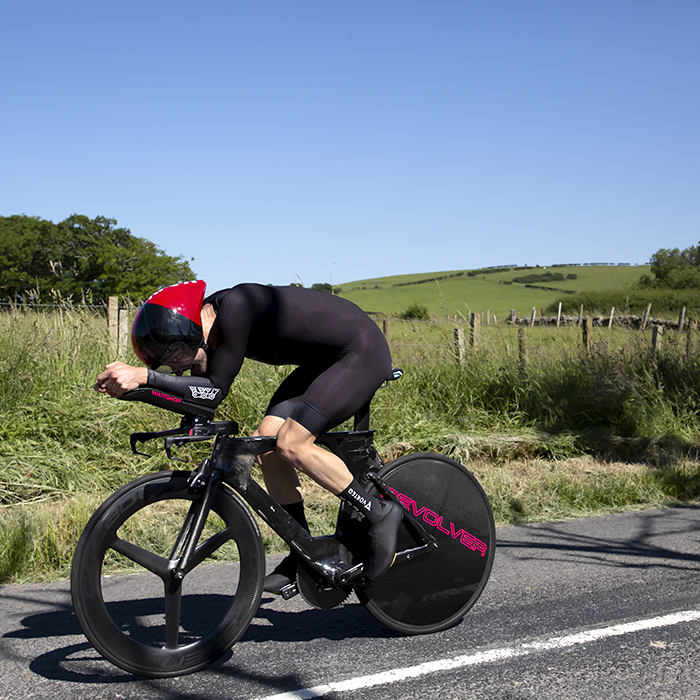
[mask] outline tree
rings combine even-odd
[[[342,293],[342,288],[339,286],[333,286],[328,283],[316,283],[311,286],[312,290],[320,291],[329,293],[337,295]]]
[[[400,318],[408,320],[428,320],[430,317],[430,313],[428,308],[426,305],[422,305],[414,301],[400,316]]]
[[[652,277],[645,275],[640,279],[640,286],[646,288],[664,288],[677,289],[700,288],[700,245],[692,246],[681,251],[677,248],[671,249],[659,249],[650,259]]]
[[[117,227],[117,221],[99,216],[93,219],[76,214],[57,224],[36,217],[24,216],[0,217],[0,298],[23,299],[29,290],[37,290],[41,295],[53,289],[64,297],[90,294],[95,301],[105,301],[111,295],[130,295],[133,300],[144,299],[160,287],[195,278],[187,260],[167,255],[152,242],[132,235],[128,229]]]

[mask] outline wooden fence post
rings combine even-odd
[[[533,327],[535,323],[536,315],[536,309],[537,308],[533,307],[530,322],[530,327]]]
[[[119,313],[118,302],[118,298],[111,295],[108,299],[108,326],[110,349],[110,354],[115,355],[118,350],[119,322],[118,317]]]
[[[613,328],[612,327],[614,316],[615,311],[615,307],[613,306],[611,310],[608,326],[609,329]]]
[[[479,332],[481,324],[481,314],[472,313],[470,319],[470,345],[473,349],[477,346],[478,342]]]
[[[587,318],[582,320],[582,344],[585,350],[589,350],[591,343],[591,338],[592,320],[589,318]]]
[[[652,334],[652,351],[655,353],[660,350],[661,345],[664,332],[663,326],[657,326],[659,325],[653,327]]]
[[[561,315],[562,307],[562,302],[559,302],[558,307],[557,320],[556,325],[558,329],[560,326]]]
[[[579,321],[578,323],[579,327],[582,327],[583,323],[583,305],[581,305],[580,308],[579,317]]]
[[[679,317],[678,326],[678,330],[680,333],[683,329],[684,323],[685,321],[686,307],[683,307],[680,312]]]
[[[465,354],[465,342],[463,329],[459,328],[454,328],[454,352],[457,363],[460,365],[464,364]]]
[[[527,341],[527,329],[521,326],[518,330],[518,336],[519,358],[520,364],[523,369],[526,367],[527,363],[528,356]]]
[[[385,337],[387,344],[390,344],[391,340],[391,321],[388,319],[383,319],[383,333]]]
[[[642,318],[641,326],[641,330],[645,330],[647,322],[648,322],[652,303],[649,303],[646,310],[644,312]]]
[[[517,321],[517,317],[516,310],[511,308],[510,313],[510,322],[515,325]]]
[[[686,356],[690,356],[694,348],[696,339],[697,323],[695,320],[691,320],[688,324],[688,327],[686,341]]]
[[[118,353],[121,359],[126,358],[128,344],[127,342],[130,335],[129,318],[129,314],[128,309],[124,308],[119,310],[118,314],[119,322],[118,345]]]

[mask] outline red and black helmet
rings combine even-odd
[[[206,286],[204,281],[198,280],[168,286],[158,291],[146,300],[136,316],[132,328],[132,345],[138,357],[150,368],[155,369],[162,365],[167,365],[169,360],[176,355],[180,358],[187,357],[193,359],[199,348],[203,346],[203,337],[201,312]]]

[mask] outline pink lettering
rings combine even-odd
[[[452,539],[459,540],[464,546],[473,551],[478,551],[482,557],[485,556],[488,550],[488,545],[461,528],[457,530],[455,524],[450,521],[449,530],[443,526],[444,517],[424,506],[418,509],[416,501],[392,488],[388,487],[406,509],[413,512],[413,515],[418,518],[422,515],[423,521],[445,534],[451,535]]]
[[[424,522],[434,527],[436,526],[437,521],[440,517],[438,514],[431,510],[426,509],[426,511],[423,517]]]
[[[461,537],[461,541],[463,545],[469,548],[473,551],[476,549],[476,538],[467,532],[464,532]]]
[[[450,531],[449,531],[442,526],[443,517],[439,515],[439,518],[435,526],[440,531],[446,534],[450,534]]]
[[[175,397],[156,390],[152,390],[152,395],[159,398],[162,398],[175,403],[183,402],[181,398]]]

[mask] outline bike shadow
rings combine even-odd
[[[293,642],[326,639],[330,641],[338,641],[350,639],[375,639],[401,637],[401,635],[385,627],[372,617],[358,601],[350,599],[338,607],[328,610],[321,610],[311,607],[305,607],[288,610],[283,609],[284,603],[273,596],[264,596],[255,618],[243,637],[241,641],[260,642]]]
[[[85,640],[70,603],[54,603],[54,609],[25,616],[19,620],[19,627],[3,634],[3,656],[12,655],[19,661],[27,662],[32,672],[50,680],[102,684],[151,681],[122,671],[104,660]],[[240,675],[245,670],[237,665],[229,669],[232,657],[238,649],[244,654],[246,646],[275,642],[301,642],[318,640],[379,639],[401,636],[378,623],[359,603],[351,599],[335,609],[324,610],[308,607],[299,601],[283,601],[276,597],[265,595],[255,617],[242,637],[233,648],[214,663],[210,669],[220,673]],[[163,631],[157,626],[145,627],[139,622],[149,618],[162,600],[154,597],[140,600],[109,603],[108,608],[113,618],[129,624],[138,638],[147,641],[151,632],[155,641]],[[183,634],[196,633],[230,603],[230,597],[214,594],[192,596],[191,605],[182,620]],[[45,640],[56,639],[50,651],[22,660],[5,642],[12,640],[41,640],[41,647],[46,648]],[[273,686],[278,687],[281,679],[275,676]],[[289,677],[288,682],[294,687],[295,679]],[[251,680],[262,680],[251,673]]]

